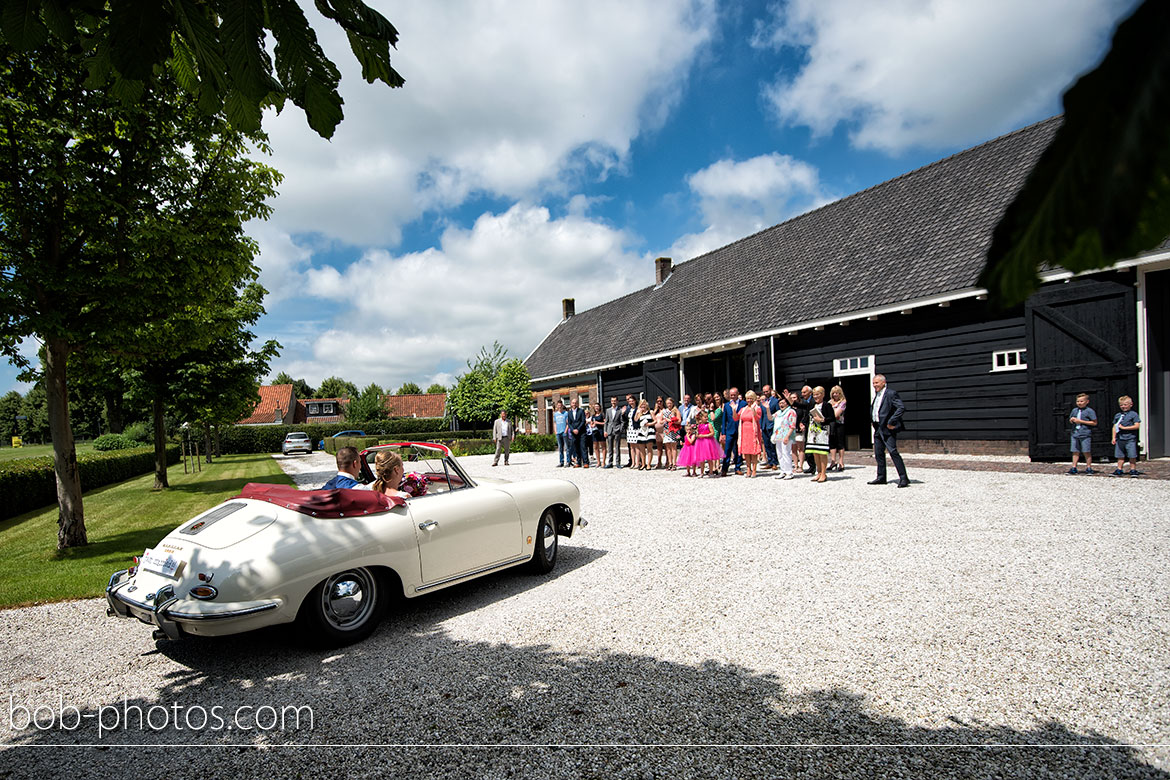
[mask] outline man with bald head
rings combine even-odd
[[[874,430],[874,451],[877,464],[877,476],[869,485],[887,484],[887,468],[885,454],[887,450],[899,476],[898,488],[906,488],[910,484],[902,458],[897,449],[896,435],[905,428],[902,420],[905,409],[904,404],[894,389],[888,387],[884,375],[878,374],[872,380],[875,396],[871,409],[871,420]]]

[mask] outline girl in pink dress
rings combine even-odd
[[[697,475],[695,470],[699,463],[695,460],[695,456],[697,437],[697,426],[692,423],[687,425],[682,448],[679,452],[676,463],[678,465],[686,467],[686,476],[691,477]]]
[[[701,464],[707,464],[707,477],[717,474],[724,455],[723,450],[716,440],[714,430],[710,424],[706,411],[707,407],[704,404],[702,413],[696,415],[697,425],[696,431],[695,458],[700,467],[699,471],[702,471]]]
[[[757,401],[757,397],[754,391],[749,390],[744,397],[748,404],[739,413],[739,452],[744,457],[747,467],[747,477],[756,477],[757,462],[760,454],[763,450],[760,420],[764,411]]]

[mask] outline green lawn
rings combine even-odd
[[[58,507],[45,508],[0,522],[0,607],[13,607],[33,603],[103,595],[110,574],[131,564],[131,558],[157,543],[163,536],[184,521],[238,493],[246,482],[292,484],[273,457],[263,454],[224,456],[193,474],[184,474],[181,462],[168,471],[169,490],[153,492],[153,473],[91,491],[84,494],[84,506],[89,545],[59,553],[56,549]]]
[[[19,448],[7,446],[0,447],[0,461],[5,461],[31,457],[44,456],[52,457],[53,453],[53,448],[51,444],[27,444]],[[93,444],[89,441],[76,443],[75,447],[78,454],[93,451]]]

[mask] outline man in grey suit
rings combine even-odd
[[[504,455],[504,465],[509,466],[510,447],[515,434],[514,426],[507,418],[507,412],[502,410],[498,419],[494,422],[492,438],[496,445],[495,457],[492,464],[493,467],[497,466],[502,450]]]
[[[870,485],[887,484],[887,469],[885,455],[887,450],[899,476],[898,488],[908,488],[910,484],[902,458],[897,449],[896,435],[905,428],[902,419],[906,407],[896,392],[887,386],[884,375],[878,374],[871,380],[875,391],[875,397],[871,407],[871,420],[874,430],[874,451],[877,464],[877,475],[875,480],[869,482]]]
[[[621,459],[621,443],[625,437],[626,430],[623,409],[619,407],[617,397],[611,397],[611,405],[606,411],[604,427],[604,433],[606,441],[607,462],[604,468],[613,468],[615,460],[617,469],[622,468]]]

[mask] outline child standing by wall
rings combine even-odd
[[[1140,417],[1132,410],[1133,404],[1132,399],[1128,396],[1122,396],[1117,400],[1121,411],[1115,415],[1113,422],[1113,432],[1112,441],[1115,447],[1115,456],[1117,460],[1117,466],[1112,476],[1122,476],[1124,463],[1127,458],[1131,466],[1127,476],[1138,476],[1142,474],[1136,469],[1137,451],[1137,436],[1140,425]]]
[[[1079,458],[1083,454],[1086,465],[1086,474],[1093,474],[1092,463],[1092,429],[1097,426],[1097,417],[1093,409],[1089,407],[1089,395],[1081,392],[1076,398],[1076,405],[1067,421],[1073,425],[1071,440],[1072,464],[1068,473],[1074,475],[1078,473],[1078,466]]]

